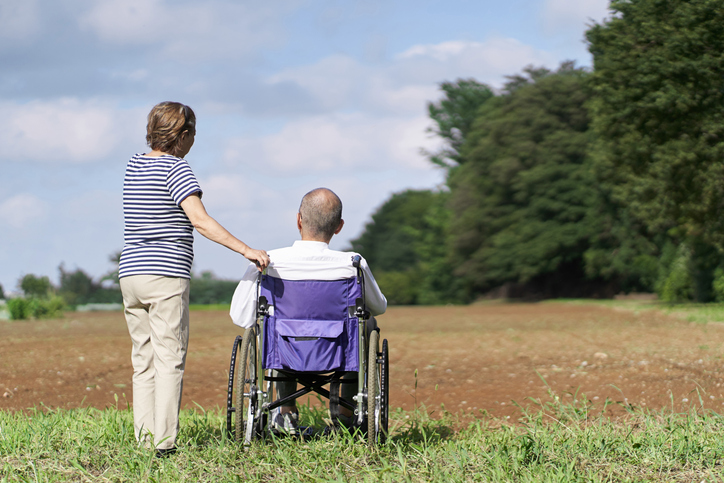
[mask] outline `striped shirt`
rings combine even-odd
[[[124,231],[124,246],[120,259],[119,278],[134,275],[158,275],[189,279],[193,258],[193,225],[179,205],[185,198],[195,193],[203,193],[187,161],[183,159],[169,155],[153,157],[137,154],[131,158],[127,165],[123,189]]]

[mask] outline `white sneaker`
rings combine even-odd
[[[283,433],[291,435],[297,435],[299,432],[299,426],[298,424],[299,416],[297,412],[293,412],[281,413],[280,408],[277,408],[272,411],[271,418],[272,429],[280,433]]]

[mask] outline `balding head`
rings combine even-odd
[[[342,203],[338,196],[330,190],[325,188],[318,188],[307,193],[303,198],[299,209],[298,222],[299,227],[303,240],[309,240],[322,241],[329,243],[333,235],[337,234],[341,229],[343,224],[342,215]]]

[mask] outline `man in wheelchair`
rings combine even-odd
[[[373,316],[384,313],[387,307],[386,298],[381,292],[365,260],[355,253],[331,250],[328,245],[333,236],[340,232],[344,224],[342,217],[342,203],[338,196],[329,189],[319,187],[303,196],[297,217],[297,225],[301,238],[290,247],[269,251],[270,263],[266,273],[279,279],[305,281],[330,281],[353,278],[361,271],[363,277],[365,309],[372,315],[366,323],[368,335],[378,327]],[[234,324],[247,329],[254,326],[257,319],[258,269],[251,263],[236,289],[232,302],[230,314]],[[298,415],[295,398],[270,412],[270,427],[278,432],[296,434],[298,430]],[[281,379],[275,381],[278,399],[282,399],[297,392],[297,381],[278,376],[274,371],[270,379]],[[352,411],[345,407],[338,406],[332,418],[350,427],[352,420]],[[344,400],[352,400],[357,392],[355,384],[346,383],[338,387]],[[343,378],[357,378],[357,372],[347,372]],[[351,261],[354,256],[358,256],[359,266],[355,267]],[[332,398],[329,411],[333,410]]]

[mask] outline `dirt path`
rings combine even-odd
[[[520,410],[513,404],[532,405],[531,399],[552,402],[549,389],[563,401],[571,401],[574,393],[591,400],[599,410],[607,400],[652,409],[671,407],[678,411],[701,405],[719,412],[724,411],[724,390],[719,374],[724,325],[689,323],[651,311],[637,313],[603,307],[558,303],[534,304],[497,304],[462,307],[394,307],[378,319],[390,347],[391,406],[407,409],[423,404],[432,411],[442,404],[451,412],[486,410],[496,416],[519,416]],[[36,406],[67,408],[86,406],[105,407],[117,404],[123,408],[132,401],[130,354],[130,343],[122,313],[70,313],[62,320],[0,323],[0,409],[19,410]],[[233,338],[239,333],[223,312],[192,312],[191,338],[184,388],[184,407],[225,408],[228,363]],[[607,405],[608,413],[623,412],[621,404]]]

